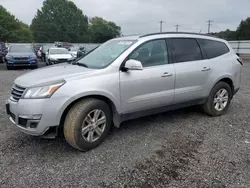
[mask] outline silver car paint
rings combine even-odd
[[[100,70],[84,68],[76,65],[66,64],[62,64],[36,70],[19,77],[15,80],[15,84],[25,87],[32,87],[63,79],[67,82],[53,94],[51,98],[45,99],[21,99],[17,102],[14,102],[9,99],[10,109],[16,116],[20,115],[41,114],[42,116],[40,123],[36,129],[25,129],[19,126],[20,130],[29,134],[36,135],[42,135],[50,126],[59,126],[61,117],[65,109],[73,102],[80,98],[89,96],[98,95],[108,98],[113,104],[118,114],[124,114],[178,103],[201,98],[207,98],[213,86],[221,79],[226,78],[230,78],[233,82],[235,89],[239,88],[241,76],[241,66],[236,60],[237,56],[234,53],[231,47],[229,53],[214,59],[173,64],[145,68],[142,70],[137,70],[126,72],[120,71],[120,67],[126,58],[133,50],[146,41],[162,38],[175,37],[207,38],[224,42],[224,40],[204,36],[180,34],[176,35],[169,34],[165,35],[155,35],[141,38],[137,37],[125,37],[124,40],[128,39],[139,40],[117,58],[110,66]],[[204,68],[210,69],[203,72]],[[168,76],[163,75],[168,72]]]

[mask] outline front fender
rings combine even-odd
[[[107,98],[112,102],[115,108],[118,113],[121,113],[120,100],[119,98],[115,98],[112,94],[105,91],[85,91],[87,92],[80,93],[70,98],[65,102],[64,103],[61,108],[58,114],[58,115],[57,119],[59,123],[64,112],[67,108],[69,105],[78,100],[82,98],[94,96],[99,96]]]

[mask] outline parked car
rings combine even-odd
[[[16,45],[12,45],[9,47],[9,51],[5,58],[6,65],[7,69],[12,69],[16,67],[24,66],[32,68],[36,68],[38,67],[38,63],[37,58],[35,54],[31,45],[23,45],[20,44]]]
[[[5,44],[4,42],[0,42],[0,63],[4,63],[4,60],[6,55],[8,51],[8,49]]]
[[[61,63],[66,62],[70,62],[74,60],[74,58],[68,50],[64,48],[49,48],[46,53],[46,64],[49,65]]]
[[[126,37],[113,39],[103,44],[79,60],[71,64],[66,63],[48,68],[44,68],[37,71],[22,75],[15,80],[11,95],[6,106],[11,121],[16,124],[17,128],[28,134],[46,136],[61,128],[68,143],[79,150],[84,151],[97,147],[107,136],[112,126],[119,127],[121,123],[126,120],[192,105],[201,105],[205,112],[211,116],[220,116],[226,112],[233,97],[240,88],[242,63],[228,43],[224,40],[200,34],[180,33],[159,33],[147,35]]]

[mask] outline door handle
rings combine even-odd
[[[172,76],[172,73],[164,72],[166,73],[163,73],[162,77],[167,77]]]
[[[202,71],[209,71],[210,69],[211,68],[205,67],[203,67]]]

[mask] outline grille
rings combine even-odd
[[[11,90],[11,95],[14,100],[17,101],[20,99],[24,92],[26,88],[18,86],[19,85],[14,85]]]
[[[67,62],[69,60],[67,59],[58,59],[59,62]]]
[[[18,125],[23,126],[21,127],[26,127],[27,125],[28,120],[23,118],[20,118],[19,116],[18,121]]]
[[[28,57],[14,57],[15,60],[28,60]]]

